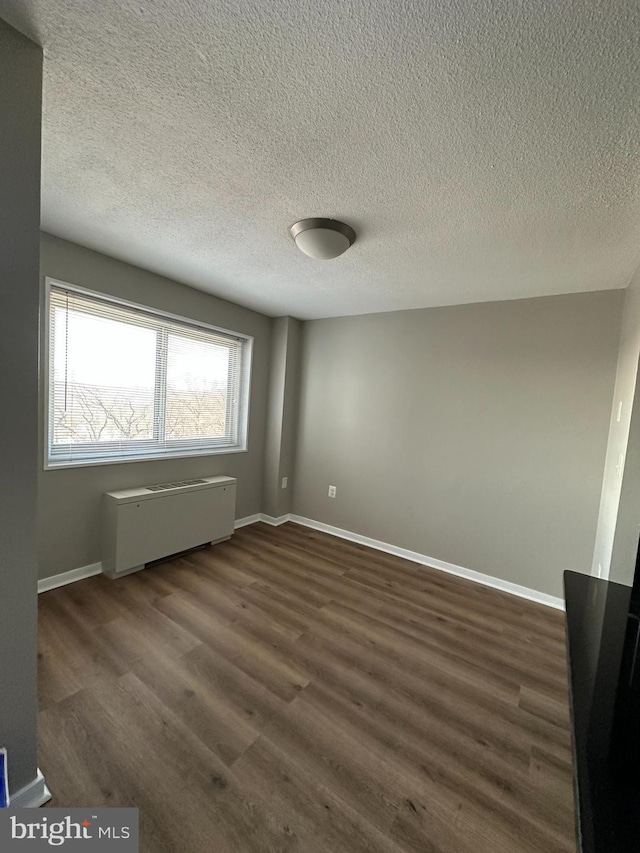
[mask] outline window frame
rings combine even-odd
[[[241,453],[248,451],[251,379],[253,360],[254,337],[186,317],[60,280],[46,275],[44,279],[42,354],[44,442],[44,470],[96,466],[160,460]],[[88,451],[74,459],[64,458],[57,459],[52,454],[53,445],[52,418],[54,401],[50,392],[51,352],[51,287],[59,288],[123,308],[140,311],[160,320],[164,319],[182,324],[189,328],[217,333],[242,342],[241,355],[240,385],[238,405],[238,443],[194,447],[190,446],[192,439],[172,439],[173,449],[159,449],[157,438],[132,441],[133,450],[125,454],[115,452],[99,454],[99,443],[93,444],[94,452]],[[166,398],[166,383],[160,393]],[[157,405],[156,394],[153,407]]]

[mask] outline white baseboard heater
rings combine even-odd
[[[145,564],[205,544],[213,544],[230,538],[234,530],[236,487],[236,479],[224,475],[155,485],[105,493],[104,499],[102,564],[104,573],[112,577],[119,577],[144,568]]]

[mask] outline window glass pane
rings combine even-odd
[[[49,388],[47,440],[48,462],[51,467],[208,453],[233,452],[246,449],[247,401],[251,346],[250,339],[160,314],[141,306],[129,305],[70,287],[51,285],[49,291]]]
[[[148,440],[153,438],[154,403],[156,352],[156,331],[63,307],[54,307],[53,312],[53,389],[53,445],[68,445],[129,440]]]
[[[194,439],[235,439],[230,433],[230,420],[227,415],[227,406],[229,391],[230,346],[207,342],[197,335],[186,336],[169,333],[167,345],[167,370],[165,436],[167,440]]]

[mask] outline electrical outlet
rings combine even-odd
[[[328,495],[331,499],[336,497],[336,493],[337,491],[336,486],[332,485],[329,485],[328,491]]]
[[[288,477],[283,477],[282,480],[282,489],[286,489],[288,486]]]

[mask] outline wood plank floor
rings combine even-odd
[[[563,613],[289,523],[276,529],[260,523],[237,531],[231,541],[114,581],[99,576],[40,595],[40,762],[56,806],[139,806],[143,853],[430,853],[551,853],[575,850]]]

